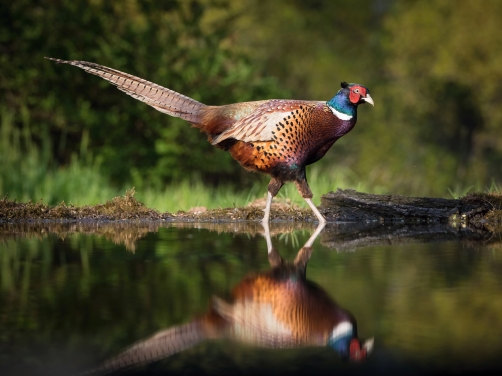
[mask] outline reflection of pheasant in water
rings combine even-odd
[[[134,345],[116,357],[106,362],[94,371],[101,372],[109,372],[155,361],[186,349],[206,339],[224,338],[267,348],[289,348],[313,346],[331,346],[342,358],[357,361],[367,358],[373,346],[373,339],[367,340],[363,345],[357,337],[356,321],[350,313],[336,304],[322,288],[306,279],[306,265],[312,251],[311,245],[323,226],[319,226],[318,230],[298,253],[294,263],[285,263],[276,250],[272,247],[267,226],[265,226],[269,251],[269,261],[272,267],[268,272],[248,277],[239,283],[233,291],[233,300],[230,304],[218,298],[214,298],[212,307],[206,315],[189,323],[162,331]]]
[[[366,102],[374,105],[369,90],[362,85],[342,83],[342,88],[330,101],[274,100],[269,100],[231,104],[222,106],[207,106],[193,99],[148,81],[98,64],[82,61],[67,61],[49,58],[59,63],[67,63],[81,68],[110,82],[126,93],[164,113],[184,119],[207,134],[209,141],[215,146],[227,151],[247,170],[269,174],[272,178],[268,187],[268,195],[263,223],[269,221],[271,201],[286,181],[294,181],[299,191],[322,224],[326,221],[311,201],[313,196],[306,179],[306,167],[322,158],[332,145],[355,126],[357,119],[357,106]]]

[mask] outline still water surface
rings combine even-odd
[[[220,324],[211,326],[211,333],[197,326],[199,337],[190,336],[181,341],[171,336],[172,345],[152,351],[170,355],[162,360],[127,370],[121,374],[156,375],[301,373],[382,375],[393,374],[502,374],[502,246],[491,236],[488,241],[457,240],[425,242],[414,239],[392,241],[374,234],[364,242],[340,236],[328,228],[314,241],[304,278],[298,269],[276,272],[280,258],[291,264],[315,230],[313,226],[271,228],[273,251],[271,257],[261,226],[241,227],[194,224],[185,224],[171,227],[154,228],[137,225],[125,228],[100,228],[93,231],[58,230],[56,234],[47,229],[35,231],[3,228],[0,250],[0,375],[71,375],[93,369],[135,343],[170,328],[172,333],[217,315]],[[374,336],[374,349],[364,362],[347,361],[330,346],[314,346],[312,335],[285,341],[268,333],[286,320],[274,316],[280,308],[259,311],[269,319],[265,325],[250,316],[244,308],[255,307],[258,300],[238,300],[239,291],[258,280],[269,285],[258,293],[265,300],[270,289],[271,277],[276,285],[287,282],[292,288],[273,291],[281,302],[298,301],[307,313],[303,314],[309,333],[324,320],[325,311],[332,310],[352,315],[357,322],[357,335],[362,341]],[[315,296],[327,296],[331,303],[317,313]],[[286,313],[293,306],[281,303]],[[240,325],[229,329],[228,320]],[[287,350],[270,347],[294,347]]]

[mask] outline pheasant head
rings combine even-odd
[[[343,120],[349,120],[357,115],[357,106],[360,104],[369,103],[374,106],[374,103],[369,91],[366,87],[359,84],[342,82],[341,84],[341,88],[333,98],[329,101],[327,103],[330,108],[336,116]]]
[[[343,359],[359,362],[367,358],[370,354],[373,348],[374,340],[373,338],[368,339],[362,344],[354,332],[353,326],[349,321],[345,321],[338,324],[333,330],[328,340],[328,346],[332,347],[340,356]]]

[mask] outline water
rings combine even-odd
[[[0,375],[71,375],[89,370],[120,353],[129,346],[162,330],[197,322],[215,310],[216,301],[222,304],[217,313],[224,315],[232,299],[232,290],[245,279],[252,280],[271,272],[267,242],[260,224],[179,224],[125,223],[120,226],[92,223],[81,225],[0,225]],[[299,275],[283,272],[281,277],[297,286],[316,284],[309,296],[323,293],[356,318],[359,339],[374,337],[374,349],[365,362],[344,361],[330,346],[268,349],[262,336],[252,335],[250,328],[260,329],[249,316],[235,316],[242,321],[240,338],[226,328],[215,330],[210,339],[200,341],[162,360],[130,369],[123,374],[155,375],[159,374],[248,374],[299,373],[380,375],[395,374],[502,374],[502,248],[499,234],[446,227],[393,227],[355,228],[351,226],[327,226],[314,243],[306,271],[306,281]],[[291,262],[316,229],[311,225],[270,225],[272,245],[283,259]]]

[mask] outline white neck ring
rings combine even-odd
[[[348,115],[338,111],[334,108],[328,105],[328,106],[334,115],[341,120],[349,120],[353,118],[353,116],[352,115]]]

